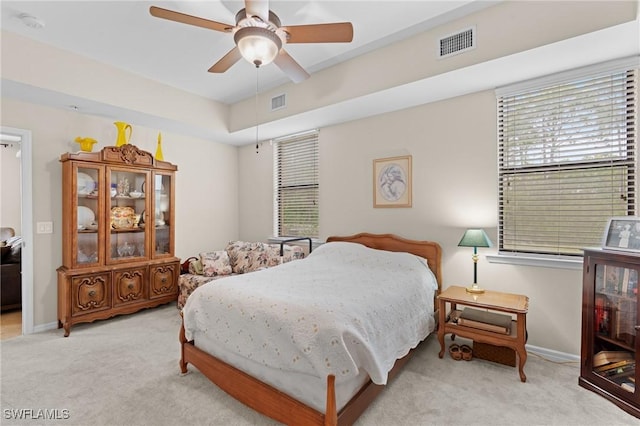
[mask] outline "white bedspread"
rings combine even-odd
[[[425,260],[407,253],[396,253],[370,249],[357,243],[333,242],[322,245],[306,258],[261,271],[225,278],[201,286],[191,294],[183,310],[186,336],[189,340],[205,337],[223,350],[275,369],[305,374],[325,379],[328,374],[334,374],[337,382],[355,377],[363,368],[376,384],[386,384],[387,374],[397,359],[405,355],[435,328],[433,299],[437,283]]]

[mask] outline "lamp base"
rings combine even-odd
[[[473,284],[471,287],[467,287],[466,290],[467,293],[477,294],[481,294],[485,292],[485,290],[480,288],[479,288],[477,284]]]

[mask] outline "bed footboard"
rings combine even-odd
[[[220,388],[237,400],[257,411],[284,424],[297,425],[319,425],[336,426],[338,422],[335,397],[335,377],[331,374],[327,379],[327,401],[326,414],[321,413],[267,384],[199,349],[192,342],[186,340],[183,323],[180,330],[181,358],[179,363],[182,373],[187,373],[187,365],[191,364]]]
[[[186,374],[188,372],[187,367],[187,361],[185,357],[185,345],[189,343],[186,338],[184,326],[184,319],[181,311],[181,325],[179,335],[179,340],[181,347],[181,357],[179,362],[180,368],[182,374]]]
[[[319,425],[332,426],[353,424],[385,387],[381,385],[376,385],[370,379],[339,413],[337,412],[335,388],[335,378],[332,374],[327,377],[327,386],[326,391],[327,397],[326,410],[323,414],[273,387],[226,363],[196,347],[192,341],[187,341],[183,323],[180,330],[181,358],[179,363],[182,374],[187,373],[187,366],[190,362],[204,375],[221,389],[237,400],[257,411],[284,424],[295,425]],[[415,351],[415,347],[404,357],[397,360],[388,376],[388,381],[392,380],[412,357]]]

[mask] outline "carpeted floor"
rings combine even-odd
[[[178,365],[179,353],[178,334],[180,321],[177,309],[172,304],[159,308],[95,323],[75,326],[67,339],[60,329],[1,341],[1,425],[8,425],[222,425],[271,425],[275,423],[233,400],[195,370],[184,376],[180,376]],[[640,421],[599,396],[578,386],[578,364],[555,364],[530,354],[525,369],[528,381],[522,384],[514,368],[475,359],[471,361],[454,361],[448,356],[438,359],[439,345],[434,335],[421,346],[412,360],[358,421],[359,425],[638,425]],[[44,412],[58,419],[43,420]],[[18,415],[39,419],[16,419]]]

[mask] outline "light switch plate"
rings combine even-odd
[[[52,234],[53,232],[53,223],[51,222],[37,222],[37,228],[36,232],[39,234]]]

